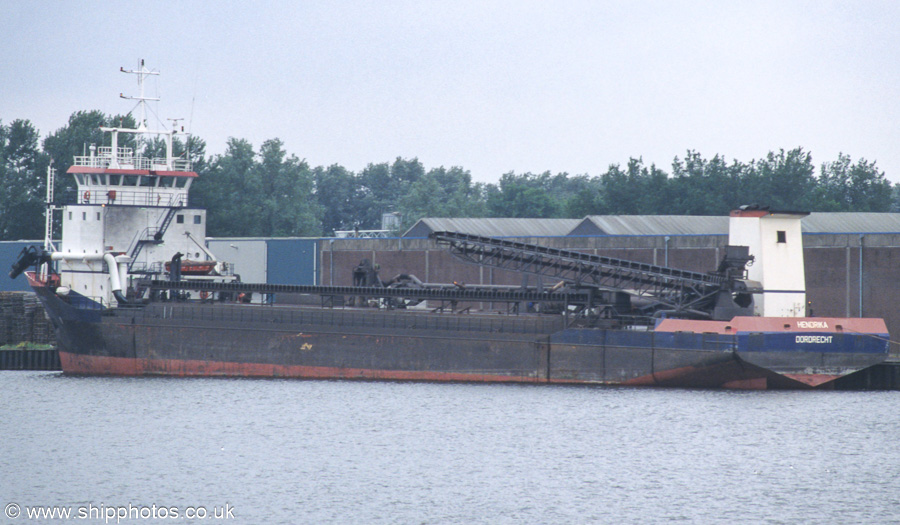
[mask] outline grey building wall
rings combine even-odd
[[[318,283],[318,239],[302,238],[211,238],[206,241],[208,247],[218,259],[234,265],[234,272],[240,275],[242,282],[313,285]]]
[[[233,265],[233,272],[240,275],[242,282],[250,282],[263,283],[267,282],[267,243],[266,239],[246,238],[211,238],[207,240],[207,248],[215,255],[217,259]]]

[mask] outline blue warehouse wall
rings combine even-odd
[[[15,279],[10,279],[7,274],[10,268],[16,261],[23,248],[33,245],[42,245],[44,241],[2,241],[0,244],[0,268],[4,269],[0,277],[0,291],[32,291],[27,283],[27,279],[22,275]]]
[[[317,240],[313,239],[270,239],[266,240],[267,248],[267,283],[278,284],[316,285],[318,281],[316,262],[318,257]]]

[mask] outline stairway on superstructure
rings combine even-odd
[[[140,253],[145,245],[149,244],[158,245],[162,243],[164,235],[178,211],[183,208],[183,204],[180,199],[170,206],[163,218],[162,222],[159,226],[145,228],[134,242],[128,252],[128,255],[131,259],[128,268],[129,273],[141,273],[133,271],[134,266]]]

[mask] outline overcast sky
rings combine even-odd
[[[815,165],[836,159],[839,152],[876,162],[892,182],[900,179],[900,2],[720,2],[491,1],[341,2],[167,2],[42,2],[0,0],[0,120],[30,119],[44,136],[63,126],[73,111],[95,109],[114,114],[133,109],[118,93],[137,94],[134,77],[118,72],[119,67],[135,68],[140,58],[163,74],[149,84],[149,95],[160,95],[159,118],[182,117],[192,132],[207,141],[207,153],[223,153],[228,137],[246,138],[257,147],[268,138],[282,138],[288,151],[316,166],[338,163],[356,172],[369,164],[417,156],[426,167],[463,166],[479,181],[496,182],[504,172],[562,172],[597,175],[633,156],[669,171],[672,160],[689,149],[746,162],[774,151],[800,146],[812,152]]]

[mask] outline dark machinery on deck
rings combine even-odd
[[[402,274],[386,282],[379,279],[377,266],[365,259],[353,272],[353,286],[278,285],[184,280],[176,278],[166,281],[140,280],[139,289],[151,289],[158,298],[161,291],[178,292],[196,291],[204,295],[217,292],[220,300],[241,295],[288,293],[320,296],[324,305],[350,304],[357,306],[377,305],[392,308],[403,308],[427,301],[440,304],[436,309],[457,311],[457,305],[474,303],[505,304],[509,313],[532,311],[544,313],[564,313],[574,324],[598,327],[630,325],[649,325],[661,317],[722,320],[729,320],[738,315],[752,315],[753,294],[762,292],[759,283],[747,279],[747,266],[754,260],[745,246],[726,246],[722,260],[715,271],[707,273],[689,271],[597,255],[457,232],[434,232],[430,237],[459,259],[469,263],[538,276],[538,286],[498,286],[424,283],[413,276]],[[49,261],[48,254],[34,247],[23,251],[9,274],[13,278],[29,266]],[[556,281],[554,285],[546,288],[540,284],[546,280]]]
[[[37,246],[24,247],[20,253],[16,261],[12,266],[9,273],[10,278],[15,279],[27,269],[32,266],[36,267],[42,264],[51,262],[50,253]]]
[[[747,279],[747,265],[753,261],[746,246],[726,246],[724,256],[717,269],[708,273],[696,272],[507,240],[453,232],[435,232],[430,237],[456,257],[468,263],[539,276],[539,282],[550,279],[557,282],[552,286],[504,286],[424,283],[412,276],[402,274],[388,281],[381,281],[376,265],[365,259],[353,271],[353,286],[280,285],[237,283],[150,281],[149,287],[155,289],[264,294],[291,293],[321,296],[323,305],[380,306],[390,308],[402,308],[428,301],[440,311],[460,311],[468,309],[460,305],[479,302],[483,305],[505,304],[508,313],[536,312],[565,314],[572,326],[609,327],[628,325],[651,325],[661,317],[727,320],[739,315],[752,315],[752,294],[762,292],[759,283]]]
[[[700,319],[729,320],[737,315],[752,315],[752,294],[763,292],[758,282],[748,280],[746,266],[754,260],[746,246],[726,246],[724,256],[716,271],[708,273],[695,272],[567,250],[552,248],[519,242],[454,232],[434,232],[429,236],[440,245],[446,246],[452,255],[465,262],[534,275],[559,281],[554,289],[592,292],[592,301],[584,309],[598,317],[639,323],[663,316]]]

